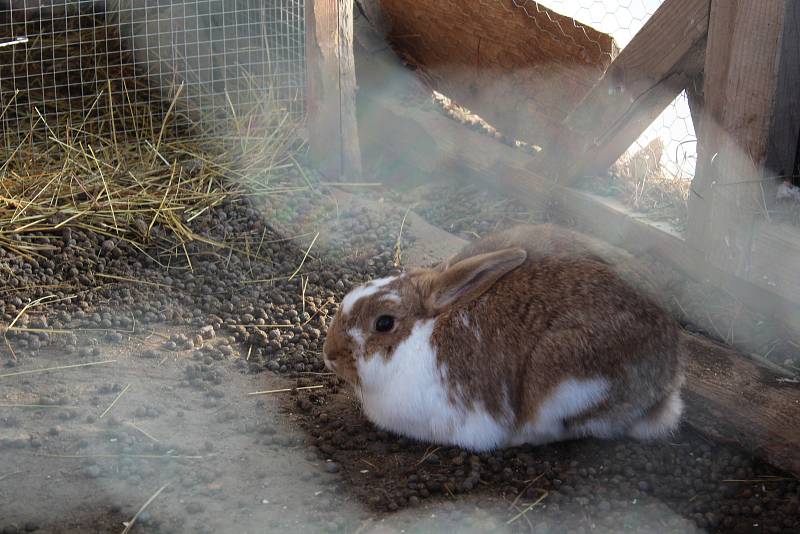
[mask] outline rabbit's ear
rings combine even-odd
[[[435,271],[430,280],[427,304],[430,311],[437,314],[454,305],[460,305],[475,299],[479,297],[503,276],[521,265],[526,259],[526,251],[520,248],[510,248],[470,257],[449,266],[440,271]]]

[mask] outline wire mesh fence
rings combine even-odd
[[[62,129],[102,125],[101,134],[131,133],[157,125],[176,132],[198,127],[205,133],[221,131],[231,121],[245,116],[266,122],[266,115],[299,118],[304,114],[305,70],[305,33],[304,0],[49,0],[9,0],[0,3],[0,125],[4,139],[11,140],[45,132],[58,135]]]

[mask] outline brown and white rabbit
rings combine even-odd
[[[326,366],[353,385],[367,417],[376,425],[399,434],[434,443],[456,445],[478,451],[528,443],[537,444],[589,436],[608,438],[626,436],[643,439],[663,437],[677,428],[683,407],[679,392],[684,380],[679,353],[679,329],[675,321],[658,305],[643,269],[629,254],[566,229],[543,225],[518,227],[477,241],[443,264],[369,282],[347,293],[330,327],[323,350]]]

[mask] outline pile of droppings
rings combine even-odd
[[[586,532],[792,532],[800,529],[800,483],[730,446],[710,443],[688,430],[665,443],[579,441],[543,447],[521,447],[485,454],[421,444],[383,432],[366,422],[347,387],[325,372],[319,355],[329,321],[344,293],[356,283],[396,271],[392,260],[403,210],[337,212],[323,193],[225,203],[193,221],[193,231],[229,245],[224,250],[197,242],[171,254],[146,255],[112,238],[73,230],[31,237],[54,244],[56,250],[38,259],[14,257],[0,250],[0,321],[28,330],[7,332],[8,346],[2,347],[6,372],[51,347],[61,347],[80,361],[103,360],[106,345],[125,345],[137,330],[166,325],[180,329],[138,355],[157,366],[169,354],[186,353],[185,367],[175,395],[187,395],[215,415],[208,425],[239,430],[249,444],[271,456],[286,448],[302,448],[307,459],[321,467],[309,480],[331,485],[335,494],[349,495],[379,515],[440,504],[443,523],[479,531]],[[103,419],[106,452],[120,456],[113,461],[83,460],[74,476],[138,487],[153,480],[173,480],[166,492],[201,491],[184,503],[186,517],[230,517],[253,505],[251,496],[226,495],[220,482],[228,475],[210,462],[197,464],[190,456],[215,454],[217,444],[211,440],[189,446],[179,442],[154,443],[113,414]],[[249,424],[225,404],[223,386],[236,368],[244,375],[268,370],[294,379],[297,386],[324,385],[319,389],[295,391],[284,397],[284,413],[295,426],[288,433],[269,423]],[[486,207],[489,198],[466,194],[422,205],[420,211],[431,221],[461,234],[484,233],[511,223],[533,220],[515,206]],[[74,409],[61,408],[47,433],[0,439],[0,451],[37,451],[67,437],[63,428],[79,417]],[[358,527],[333,498],[318,508],[298,496],[294,506],[307,512],[322,531],[351,531]],[[138,422],[183,417],[184,408],[142,403],[132,414]],[[89,401],[100,410],[125,390],[122,380],[97,383]],[[148,513],[139,519],[148,532],[180,531],[180,521]],[[36,401],[43,405],[71,405],[71,391],[54,389]],[[15,429],[25,424],[20,415],[1,414],[0,429]],[[174,456],[161,467],[136,455],[153,454]],[[105,512],[122,521],[136,510],[116,508]],[[27,526],[0,524],[1,532],[20,532]],[[76,452],[96,446],[83,440],[75,444]],[[501,222],[490,214],[500,211],[508,216]],[[499,508],[507,514],[501,518],[487,512]],[[462,205],[463,221],[451,219]],[[30,303],[52,294],[52,302]],[[227,501],[210,505],[224,494]]]
[[[4,289],[0,290],[0,322],[16,327],[7,333],[5,366],[14,367],[16,351],[31,354],[52,343],[63,344],[65,351],[87,357],[98,355],[91,346],[78,347],[78,332],[103,331],[107,341],[122,343],[127,334],[156,323],[193,327],[193,336],[167,340],[162,347],[163,352],[187,347],[223,332],[231,335],[249,351],[246,367],[251,371],[271,370],[283,372],[319,371],[323,368],[319,357],[327,322],[347,288],[393,271],[394,250],[402,212],[384,213],[381,218],[361,210],[341,214],[323,226],[314,224],[332,209],[322,194],[305,192],[294,196],[262,199],[259,204],[232,200],[194,219],[192,231],[225,246],[221,248],[197,241],[168,253],[141,253],[122,240],[70,228],[54,233],[33,233],[24,238],[52,245],[40,258],[15,256],[0,248],[0,275]],[[324,235],[312,246],[316,227]],[[158,241],[158,226],[151,233]]]

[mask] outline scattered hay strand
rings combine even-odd
[[[405,212],[401,222],[396,241],[394,247],[394,259],[393,264],[395,268],[400,267],[402,258],[402,252],[401,248],[402,244],[402,235],[403,231],[406,221],[407,217],[413,206],[408,206]]]
[[[313,386],[305,386],[293,388],[286,388],[270,390],[250,392],[246,394],[249,396],[273,394],[278,393],[283,393],[295,391],[319,389],[325,387],[324,385],[315,385]]]
[[[156,459],[160,460],[167,459],[203,459],[205,456],[197,455],[157,455],[135,454],[98,454],[80,455],[39,453],[31,455],[33,456],[50,458],[69,459],[84,459],[107,458],[126,458],[149,459]]]
[[[141,433],[148,438],[154,442],[158,443],[161,441],[156,438],[140,427],[134,423],[132,422],[125,423]]]
[[[0,374],[0,378],[4,378],[31,374],[55,371],[60,370],[80,368],[85,367],[115,363],[118,360],[114,359],[112,360],[108,360],[69,365],[57,366],[53,367],[20,371],[10,373]]]
[[[545,474],[541,473],[533,479],[518,493],[516,497],[510,505],[508,509],[509,511],[513,508],[515,508],[520,499],[525,492],[537,481]]]
[[[319,236],[321,232],[317,232],[309,246],[306,250],[300,263],[295,271],[289,276],[288,280],[290,281],[299,273],[303,266],[312,248]]]
[[[99,415],[98,419],[102,419],[116,404],[120,399],[127,391],[131,386],[130,382],[123,389],[114,399],[108,407]]]
[[[38,408],[55,409],[68,408],[71,406],[65,405],[56,405],[34,404],[0,404],[0,408]]]
[[[526,507],[517,514],[507,521],[506,524],[509,525],[513,523],[519,519],[525,516],[531,510],[536,506],[540,504],[549,494],[549,492],[545,490],[541,490],[543,491],[542,495],[538,498],[532,503]]]
[[[22,473],[22,471],[17,471],[15,472],[9,473],[2,475],[0,475],[0,481]]]
[[[164,484],[149,498],[135,514],[130,521],[123,523],[124,527],[122,534],[126,534],[132,529],[136,522],[139,517],[144,511],[166,488],[170,484]]]
[[[421,459],[414,466],[418,466],[427,460],[430,456],[434,454],[439,450],[442,448],[440,447],[429,447],[423,455]]]

